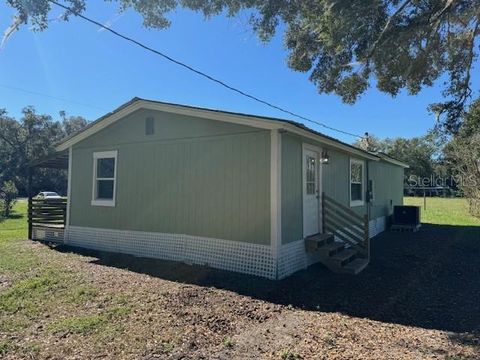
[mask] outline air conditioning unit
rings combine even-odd
[[[415,227],[419,228],[421,224],[420,222],[421,208],[418,206],[394,206],[393,223],[395,225],[401,225]]]

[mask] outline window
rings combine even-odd
[[[350,162],[350,206],[362,206],[364,203],[364,186],[363,182],[364,176],[364,162],[356,159],[351,159]]]
[[[306,194],[308,195],[312,195],[316,193],[316,179],[315,168],[316,168],[315,164],[316,160],[315,157],[309,156],[307,154],[306,159]]]
[[[93,155],[94,164],[93,171],[93,185],[92,200],[91,204],[97,206],[115,206],[116,178],[117,155],[117,151],[108,151],[106,152],[95,152]]]

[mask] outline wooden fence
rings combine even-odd
[[[50,200],[38,199],[29,199],[28,204],[28,214],[29,236],[31,239],[32,231],[33,226],[39,226],[49,228],[64,229],[66,222],[67,199],[63,198],[61,199],[54,199]]]

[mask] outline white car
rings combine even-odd
[[[61,197],[58,193],[54,192],[53,192],[43,191],[45,192],[40,192],[36,197],[37,199],[52,200],[61,199]]]

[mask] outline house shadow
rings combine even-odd
[[[478,346],[480,327],[480,227],[467,227],[424,224],[419,232],[386,232],[373,239],[371,247],[372,258],[369,267],[357,276],[333,274],[319,263],[280,281],[273,281],[256,277],[167,261],[94,251],[64,246],[56,247],[60,251],[73,252],[95,257],[92,263],[120,268],[176,282],[225,289],[254,298],[278,304],[290,305],[307,311],[338,312],[351,316],[404,325],[455,332],[459,338],[453,341],[472,341]],[[461,333],[471,334],[462,337]]]

